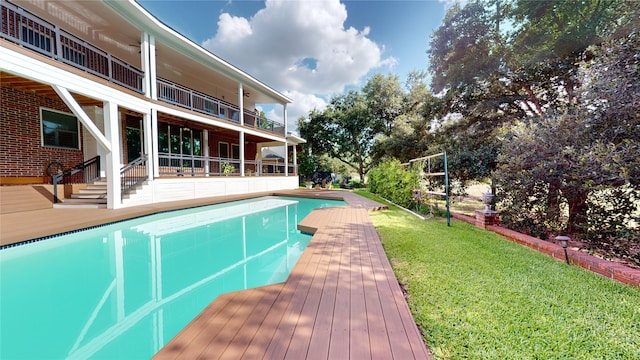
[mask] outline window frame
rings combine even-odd
[[[42,147],[51,148],[71,150],[81,150],[82,148],[81,134],[80,123],[78,117],[71,113],[66,112],[44,107],[39,107],[40,123],[40,129],[41,145]],[[75,119],[76,126],[77,142],[77,147],[73,147],[56,145],[46,144],[45,139],[44,128],[45,130],[44,121],[44,114],[45,110],[47,112],[61,114]]]

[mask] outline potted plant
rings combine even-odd
[[[222,172],[225,176],[227,176],[235,171],[235,170],[234,166],[227,162],[225,162],[221,164]]]

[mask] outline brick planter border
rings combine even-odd
[[[567,253],[570,263],[601,275],[626,284],[640,287],[640,270],[635,269],[627,266],[602,259],[595,256],[571,249],[567,249]],[[488,225],[485,230],[494,232],[511,241],[551,256],[559,260],[564,261],[565,257],[562,246],[527,235],[496,225]],[[452,216],[456,219],[475,225],[476,218],[452,212]]]

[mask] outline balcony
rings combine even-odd
[[[208,115],[213,116],[239,124],[240,124],[239,109],[237,106],[231,104],[180,85],[176,84],[164,79],[158,78],[157,82],[158,100]],[[244,125],[250,127],[270,132],[281,136],[285,136],[285,129],[282,124],[262,116],[252,111],[244,110]]]
[[[81,39],[53,24],[11,3],[4,1],[0,4],[0,37],[18,44],[24,47],[61,62],[77,68],[138,93],[143,94],[143,71],[121,60],[109,53]],[[158,100],[207,115],[240,124],[239,107],[167,80],[157,78]],[[244,120],[244,126],[272,133],[281,136],[285,136],[285,130],[284,125],[248,110],[243,110]]]
[[[135,68],[48,22],[12,4],[3,2],[0,7],[0,36],[46,56],[78,68],[117,84],[140,93],[142,92],[142,86],[143,72]]]

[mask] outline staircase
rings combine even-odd
[[[71,194],[69,198],[60,199],[61,202],[52,204],[54,208],[107,208],[107,184],[106,179],[102,178],[87,185],[85,189],[80,189]]]
[[[100,172],[99,163],[99,156],[93,158],[64,171],[60,171],[52,175],[54,190],[54,208],[107,208],[107,182],[105,178],[98,178]],[[143,198],[148,191],[144,189],[147,184],[147,155],[143,154],[138,158],[130,162],[120,170],[120,175],[122,199],[131,202],[136,202],[131,198]],[[60,199],[57,192],[58,187],[57,184],[88,184],[84,188],[76,190],[68,197]],[[89,184],[86,179],[97,179]]]

